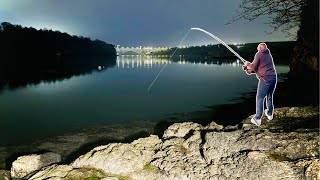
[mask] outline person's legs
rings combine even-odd
[[[257,90],[256,99],[256,112],[255,119],[256,119],[260,120],[263,114],[264,110],[264,100],[268,92],[270,86],[271,85],[266,82],[260,78]]]
[[[267,82],[270,83],[270,86],[268,91],[267,94],[266,102],[267,106],[267,115],[272,116],[273,114],[274,107],[273,102],[273,96],[276,86],[276,82],[277,84],[276,77],[275,79],[271,79],[271,80]]]

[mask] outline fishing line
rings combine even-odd
[[[171,56],[169,60],[169,62],[181,44],[187,36],[191,30],[197,30],[205,33],[210,36],[214,39],[221,43],[223,45],[229,50],[236,56],[237,56],[244,64],[246,60],[243,58],[229,46],[226,43],[216,36],[207,31],[200,28],[194,27],[190,29],[181,41],[176,49]],[[147,91],[149,92],[151,88],[158,78],[163,70],[166,66],[169,63],[165,64],[156,77],[149,87]],[[257,72],[256,73],[255,71],[256,75],[258,75]],[[263,80],[265,81],[264,78]]]
[[[158,74],[150,85],[148,89],[147,90],[148,93],[152,87],[160,75],[161,73],[167,65],[169,63],[166,63],[159,72]],[[178,49],[187,36],[191,30],[190,28],[189,30],[180,42],[176,49],[175,50],[170,57],[168,61],[172,60],[171,59]]]

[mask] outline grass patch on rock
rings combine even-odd
[[[112,176],[110,177],[115,177],[119,179],[120,180],[127,180],[131,179],[127,176],[119,175],[114,175],[116,176]]]
[[[91,168],[80,168],[78,169],[74,169],[68,173],[66,179],[71,180],[99,180],[107,177],[111,178],[113,177],[119,180],[129,180],[129,177],[121,175],[115,174],[109,174],[99,169]]]
[[[103,170],[92,168],[81,168],[77,169],[74,169],[67,174],[66,179],[80,180],[98,180],[103,178],[107,176],[107,174],[102,171]]]
[[[84,179],[87,180],[99,180],[102,179],[96,176],[92,176]]]
[[[149,162],[148,162],[144,165],[144,169],[147,170],[152,170],[154,168],[152,164]]]
[[[155,172],[158,172],[158,168],[157,168],[150,163],[152,162],[147,162],[144,166],[143,170]]]

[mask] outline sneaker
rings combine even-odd
[[[254,125],[260,126],[261,124],[261,119],[257,119],[253,117],[251,120],[251,123],[256,124]]]
[[[267,117],[268,121],[271,121],[273,118],[273,113],[270,117],[270,114],[269,116],[266,109],[265,114]]]

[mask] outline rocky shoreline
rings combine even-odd
[[[269,122],[264,118],[261,127],[256,127],[250,123],[251,116],[245,119],[239,124],[235,126],[223,126],[213,122],[205,126],[193,122],[175,123],[167,128],[161,138],[155,135],[138,139],[130,143],[111,143],[97,147],[77,158],[70,164],[59,164],[59,154],[51,152],[42,154],[22,156],[12,163],[11,171],[0,171],[0,175],[4,179],[31,179],[35,180],[42,179],[103,179],[107,180],[144,179],[245,179],[320,179],[319,142],[319,106],[315,107],[287,107],[275,109],[274,120]]]

